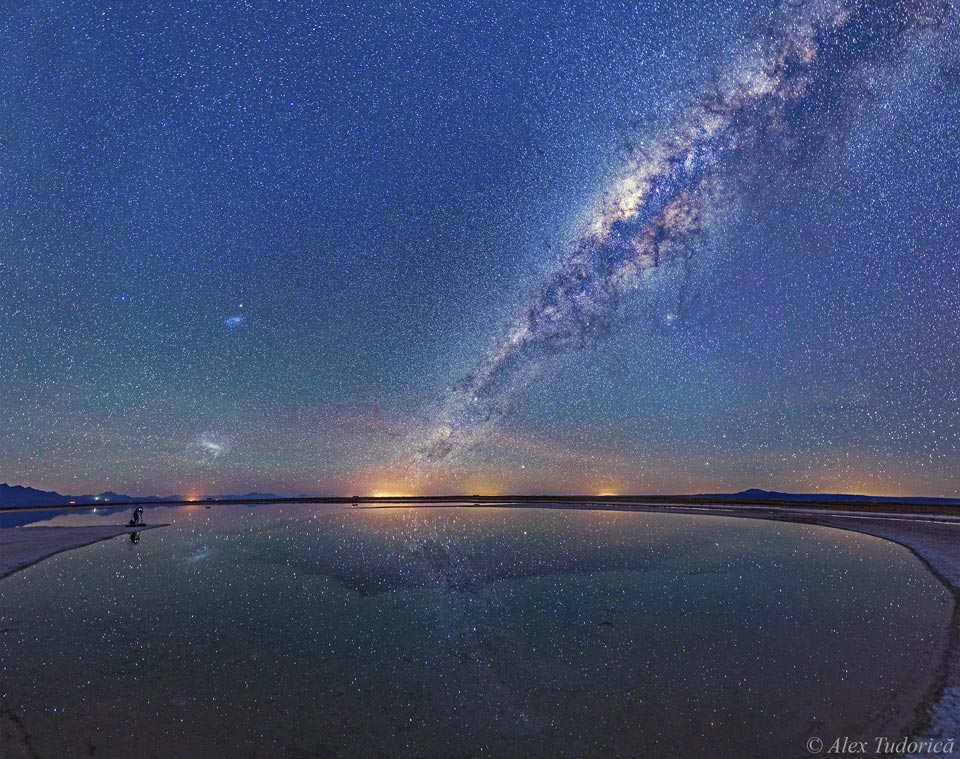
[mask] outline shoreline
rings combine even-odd
[[[26,528],[14,527],[0,529],[0,580],[58,554],[123,535],[166,526],[166,524],[152,524],[134,527],[123,525],[105,525],[70,527],[38,526]]]
[[[946,739],[960,737],[960,518],[941,515],[921,514],[858,513],[841,510],[812,510],[771,506],[718,504],[714,506],[673,503],[650,504],[547,502],[479,503],[466,504],[404,503],[353,505],[353,509],[440,508],[540,508],[564,510],[624,511],[642,513],[670,513],[694,516],[731,517],[811,525],[848,531],[889,541],[909,551],[948,592],[953,602],[943,630],[939,631],[938,658],[924,674],[924,684],[917,689],[921,696],[897,707],[893,716],[885,722],[890,739],[898,731],[917,740],[936,738]],[[167,524],[153,524],[136,528],[123,525],[103,525],[76,527],[54,527],[48,526],[0,528],[0,580],[54,555],[126,534],[161,527]]]
[[[960,737],[960,517],[926,514],[869,513],[840,510],[833,511],[751,505],[692,506],[688,504],[560,503],[477,503],[470,504],[423,504],[419,508],[541,508],[563,510],[598,510],[643,513],[670,513],[696,516],[745,518],[825,527],[862,534],[891,542],[909,551],[947,591],[952,599],[952,609],[942,632],[939,659],[932,668],[932,678],[918,701],[913,701],[901,718],[888,720],[887,724],[917,740],[936,738],[948,739]],[[389,509],[415,507],[411,504],[355,506],[359,509]],[[914,754],[915,759],[921,759],[928,754]]]
[[[742,513],[741,518],[754,518],[825,527],[853,532],[889,541],[908,550],[947,591],[953,599],[953,607],[945,629],[942,633],[943,643],[932,681],[922,697],[912,708],[912,717],[904,722],[906,735],[917,740],[956,738],[960,729],[960,523],[929,519],[875,518],[812,514],[754,515]],[[912,754],[919,759],[929,754]]]
[[[960,729],[960,527],[911,523],[910,527],[880,523],[850,524],[841,518],[815,520],[809,523],[865,534],[892,542],[910,551],[953,597],[953,608],[947,628],[944,632],[945,644],[934,680],[926,695],[914,708],[914,717],[907,730],[911,737],[924,738],[956,738]],[[952,540],[944,533],[947,529],[957,533]]]

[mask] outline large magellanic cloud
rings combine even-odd
[[[899,0],[852,2],[828,0],[798,8],[780,28],[756,40],[739,64],[696,97],[673,124],[663,125],[658,135],[638,140],[592,211],[579,236],[549,276],[535,289],[522,313],[443,400],[433,423],[410,442],[413,469],[453,461],[483,438],[509,406],[512,390],[540,355],[585,346],[614,325],[620,305],[631,292],[651,281],[658,270],[690,265],[712,216],[744,186],[760,155],[802,156],[844,125],[866,97],[865,78],[873,68],[893,66],[925,39],[955,30],[955,14],[951,3],[934,0]]]

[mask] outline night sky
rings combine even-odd
[[[577,2],[231,3],[23,3],[0,18],[0,480],[67,492],[183,493],[718,492],[757,486],[780,490],[960,495],[960,11],[936,0],[790,3],[693,1]]]

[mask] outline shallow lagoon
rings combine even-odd
[[[933,669],[950,605],[949,594],[906,549],[878,539],[819,527],[690,515],[496,508],[351,509],[338,506],[271,505],[254,508],[221,506],[148,509],[147,521],[173,524],[144,534],[136,546],[123,537],[56,556],[0,582],[0,663],[3,669],[3,756],[312,756],[800,756],[809,737],[889,735],[919,698]],[[119,522],[122,517],[70,514],[44,524]]]

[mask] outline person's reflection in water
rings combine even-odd
[[[133,510],[133,518],[128,523],[128,527],[138,527],[146,525],[143,519],[143,508],[139,506]],[[130,533],[130,543],[135,545],[140,544],[141,534],[140,530]]]

